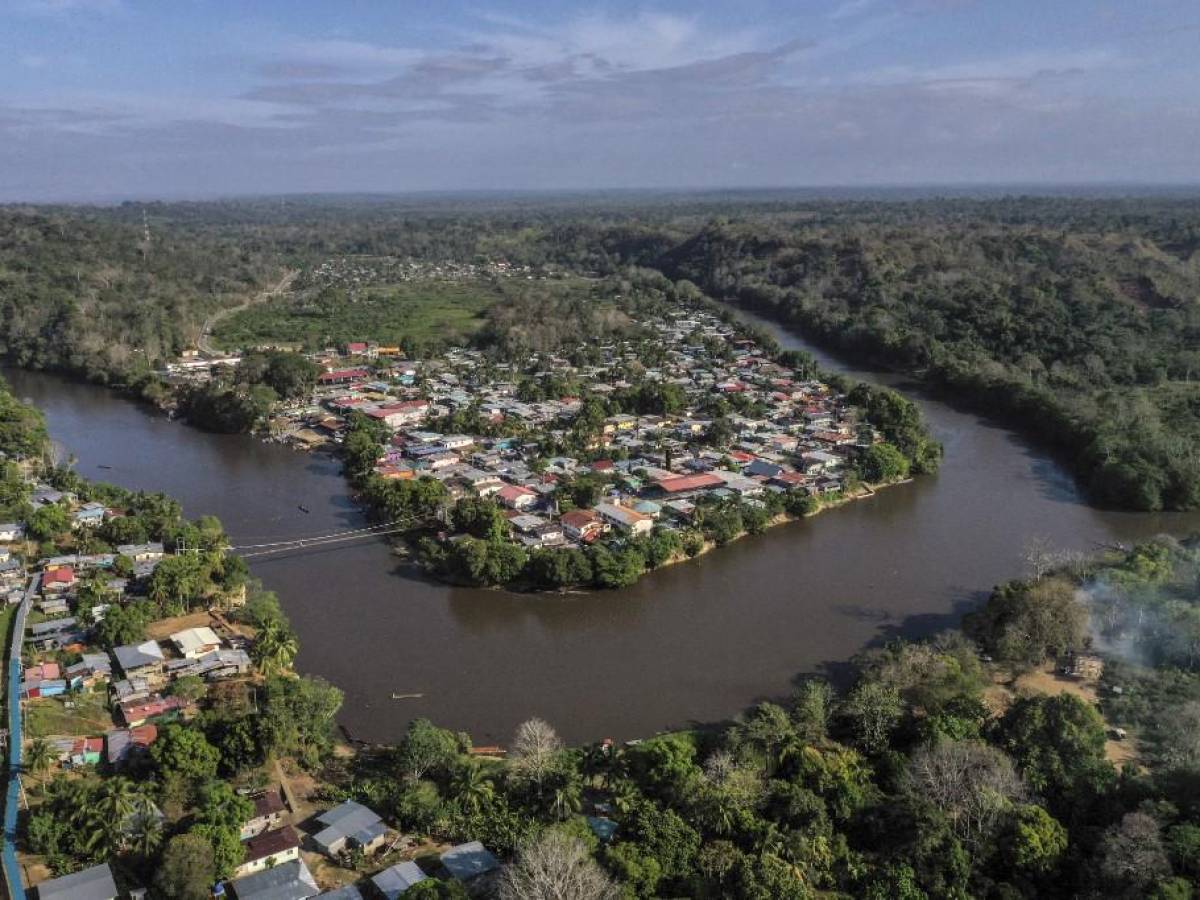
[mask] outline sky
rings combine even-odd
[[[355,192],[1095,183],[1195,184],[1200,181],[1200,8],[1196,0],[700,0],[652,2],[343,0],[0,0],[0,201],[147,199],[311,192]]]

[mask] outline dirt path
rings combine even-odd
[[[222,320],[233,314],[281,295],[286,292],[299,273],[299,270],[286,270],[284,274],[276,284],[251,297],[242,303],[219,311],[209,316],[204,323],[201,334],[197,342],[198,349],[204,354],[217,354],[221,352],[211,344],[211,337],[214,327]]]

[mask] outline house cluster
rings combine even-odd
[[[25,576],[26,564],[15,562],[26,585],[8,595],[29,604],[19,695],[23,702],[34,704],[53,698],[73,706],[82,695],[106,694],[112,710],[112,729],[99,733],[55,736],[53,742],[61,766],[76,767],[106,762],[114,770],[124,766],[156,740],[159,726],[191,713],[194,703],[179,696],[167,696],[168,685],[180,678],[193,675],[209,681],[249,674],[252,665],[243,639],[237,635],[220,636],[210,627],[191,627],[172,633],[164,641],[151,640],[104,649],[93,640],[94,628],[115,605],[143,591],[156,567],[167,555],[161,543],[119,545],[116,553],[60,556],[40,559]],[[116,558],[125,557],[131,576],[119,577],[113,572]],[[0,549],[0,555],[11,558],[11,549]],[[23,530],[18,525],[4,536]],[[85,585],[100,589],[83,591]],[[52,502],[71,502],[62,497]]]
[[[445,484],[451,497],[492,497],[507,510],[514,539],[530,547],[588,544],[604,533],[643,534],[657,526],[682,527],[693,519],[698,501],[738,497],[752,504],[767,491],[827,494],[842,491],[848,464],[863,444],[878,438],[834,390],[780,364],[733,327],[704,311],[684,310],[643,323],[662,351],[654,368],[645,368],[632,341],[602,346],[603,360],[581,367],[560,356],[532,353],[527,360],[495,365],[473,350],[457,349],[425,362],[401,361],[352,366],[328,359],[312,403],[293,417],[289,431],[296,443],[307,446],[340,441],[349,414],[359,412],[385,425],[393,436],[374,472],[387,479],[433,478]],[[646,382],[672,386],[673,395],[685,398],[682,407],[670,414],[618,414],[607,417],[592,434],[583,459],[544,453],[542,447],[560,445],[590,397],[607,397]],[[587,472],[601,476],[606,490],[594,506],[560,513],[555,490],[559,482]],[[582,385],[580,395],[521,400],[517,384],[528,371]],[[427,424],[470,409],[505,437],[433,431]],[[723,435],[713,440],[713,398],[728,397],[730,412],[722,417]]]
[[[465,263],[450,261],[426,261],[396,257],[369,257],[357,256],[330,259],[304,273],[295,285],[298,290],[311,288],[338,287],[352,292],[362,288],[416,280],[465,281],[486,278],[534,277],[536,271],[531,267],[512,263],[502,259],[473,263]]]
[[[436,867],[430,860],[422,866],[411,860],[396,861],[369,878],[361,887],[351,884],[322,892],[312,870],[322,858],[339,867],[350,867],[354,857],[369,860],[385,856],[398,848],[405,851],[415,848],[415,841],[390,829],[375,811],[351,799],[314,815],[302,829],[293,823],[293,813],[277,788],[254,795],[254,816],[242,827],[243,860],[230,883],[219,888],[230,889],[237,900],[302,900],[316,896],[353,900],[382,897],[391,900],[402,896],[410,887],[431,877],[442,877],[474,886],[500,869],[498,860],[479,841],[455,846],[440,854]]]

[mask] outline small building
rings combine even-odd
[[[486,849],[481,842],[475,841],[456,846],[443,853],[440,858],[443,865],[452,877],[461,882],[466,882],[499,868],[499,863],[495,856]]]
[[[149,640],[137,645],[124,645],[113,648],[113,653],[120,668],[127,678],[140,677],[152,682],[162,675],[166,655],[156,641]]]
[[[243,824],[240,836],[242,840],[246,840],[264,832],[281,827],[286,809],[279,788],[273,788],[256,794],[250,798],[254,805],[254,814]]]
[[[40,900],[115,900],[119,895],[111,870],[107,864],[100,864],[69,875],[45,881],[37,886],[37,895]]]
[[[606,525],[593,510],[576,509],[563,514],[560,520],[561,525],[566,535],[573,540],[584,542],[592,540],[604,531]]]
[[[623,532],[635,535],[647,534],[653,529],[654,519],[650,516],[644,515],[628,508],[608,503],[600,503],[593,508],[595,513],[606,523]]]
[[[1099,656],[1088,654],[1075,654],[1064,668],[1064,674],[1077,679],[1088,681],[1098,681],[1103,674],[1104,662]]]
[[[162,559],[165,553],[163,544],[159,542],[151,542],[153,543],[122,545],[117,546],[117,553],[130,559],[135,563],[154,562]]]
[[[170,640],[181,655],[187,659],[196,659],[220,648],[221,640],[210,627],[200,627],[190,628],[170,635]]]
[[[244,853],[242,862],[235,871],[235,877],[239,878],[288,862],[299,859],[300,840],[294,829],[290,825],[274,830],[264,831],[242,842]]]
[[[42,580],[42,590],[46,593],[56,593],[69,590],[75,583],[75,574],[73,568],[68,565],[44,572]]]
[[[327,855],[334,857],[356,845],[362,847],[365,852],[371,852],[379,847],[386,836],[386,829],[378,815],[368,808],[352,800],[348,800],[317,816],[316,821],[324,827],[313,838],[315,844]]]
[[[158,731],[154,724],[146,724],[131,728],[117,729],[106,733],[106,756],[108,764],[114,768],[119,768],[130,763],[147,749],[157,739]]]
[[[237,879],[231,885],[238,900],[303,900],[318,895],[320,891],[312,874],[302,859],[295,859]]]
[[[517,485],[508,485],[498,491],[495,496],[503,505],[516,510],[525,510],[536,504],[538,497],[536,492],[526,487]]]
[[[23,525],[18,523],[4,523],[0,525],[0,542],[5,543],[13,543],[24,539],[25,531]]]
[[[388,900],[396,900],[404,894],[412,887],[428,877],[414,861],[405,861],[392,866],[375,875],[371,880],[380,893]]]

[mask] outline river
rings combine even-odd
[[[892,636],[921,637],[952,626],[997,583],[1023,573],[1023,550],[1032,535],[1059,547],[1086,550],[1103,543],[1200,530],[1200,515],[1108,513],[1087,507],[1066,471],[1012,432],[918,393],[917,398],[948,455],[939,473],[802,522],[789,524],[646,577],[630,590],[567,596],[518,595],[433,584],[404,571],[383,541],[372,541],[251,560],[253,573],[279,594],[301,640],[300,671],[325,677],[346,692],[341,722],[355,739],[394,742],[415,715],[472,734],[477,743],[507,742],[518,722],[535,715],[550,721],[571,742],[644,736],[661,729],[726,720],[758,699],[786,697],[799,674],[822,671],[836,675],[853,653]],[[162,490],[180,499],[188,515],[216,514],[239,546],[329,532],[363,524],[334,461],[239,436],[212,435],[180,425],[104,389],[40,373],[8,371],[15,392],[45,410],[52,436],[74,454],[81,474],[136,489]],[[787,346],[814,349],[769,323],[757,319]],[[817,354],[827,369],[850,371],[835,359]],[[422,693],[424,698],[392,701],[391,692]],[[873,373],[851,373],[876,380],[895,381]]]

